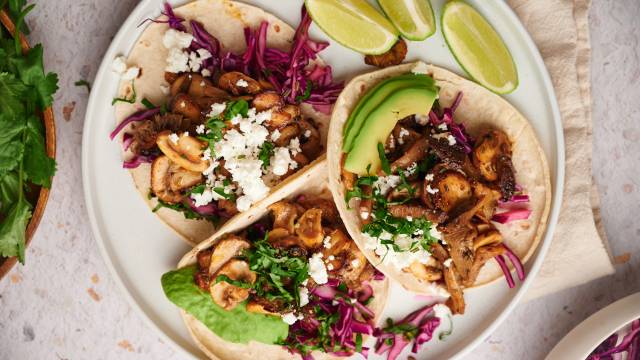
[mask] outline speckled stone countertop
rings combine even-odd
[[[33,30],[31,42],[44,42],[47,68],[60,74],[60,88],[55,103],[58,137],[58,172],[46,214],[31,247],[27,252],[27,267],[17,266],[0,284],[0,359],[161,359],[178,358],[174,350],[160,340],[123,298],[101,258],[89,226],[83,200],[80,162],[82,129],[87,100],[87,90],[73,85],[78,79],[92,79],[113,35],[136,4],[136,0],[101,1],[97,0],[40,0],[28,21]],[[591,9],[592,68],[594,149],[593,172],[601,198],[603,219],[616,261],[616,273],[611,276],[520,305],[495,333],[476,349],[470,359],[541,359],[571,329],[595,311],[625,296],[640,290],[640,130],[640,4],[637,0],[596,0]]]

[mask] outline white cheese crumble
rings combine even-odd
[[[292,163],[298,165],[291,157],[290,153],[288,149],[283,147],[278,147],[274,150],[274,154],[271,158],[272,172],[276,175],[281,176],[287,173],[290,167],[293,169]]]
[[[306,130],[303,135],[304,135],[305,138],[309,138],[311,135],[311,130]]]
[[[328,255],[328,260],[331,261],[335,260],[335,256],[334,255],[330,255],[329,257]]]
[[[387,232],[383,232],[378,239],[369,235],[370,234],[363,233],[365,241],[365,249],[374,251],[381,259],[382,263],[389,266],[393,266],[399,270],[406,268],[416,261],[425,264],[431,256],[429,252],[418,246],[414,251],[409,251],[411,245],[415,240],[412,236],[404,235],[397,235],[394,242],[401,251],[396,251],[391,247],[380,242],[382,240],[392,240],[393,236]]]
[[[428,185],[427,186],[426,191],[430,194],[435,194],[439,192],[439,189],[436,188],[436,189],[431,188],[430,184]]]
[[[397,175],[391,175],[387,176],[383,176],[379,177],[373,185],[379,192],[382,195],[386,195],[392,189],[399,185],[401,181],[401,177]]]
[[[113,72],[119,75],[123,75],[127,70],[126,60],[124,56],[117,56],[113,61],[111,68]]]
[[[207,161],[211,159],[211,150],[212,149],[208,148],[203,152],[202,159],[203,161]]]
[[[211,105],[210,111],[207,115],[207,117],[215,117],[219,115],[225,111],[226,107],[226,103],[215,103]]]
[[[428,114],[416,114],[415,116],[415,120],[418,125],[424,126],[428,124],[430,119]]]
[[[446,123],[442,123],[437,126],[437,127],[439,130],[446,131],[448,130],[447,124]]]
[[[450,267],[452,263],[452,259],[451,258],[447,258],[449,259],[446,259],[443,263],[444,266],[448,268],[449,267]]]
[[[405,144],[404,143],[404,137],[409,135],[410,134],[409,131],[404,128],[401,128],[399,133],[398,136],[398,143],[401,145]]]
[[[292,139],[291,140],[288,147],[291,152],[292,155],[295,156],[299,153],[301,152],[300,141],[298,137],[296,137]]]
[[[293,325],[296,321],[297,323],[298,318],[295,314],[291,312],[292,313],[286,313],[281,315],[282,320],[289,325]]]
[[[369,218],[370,214],[368,211],[361,211],[360,215],[363,220],[367,220]]]
[[[314,281],[319,285],[327,283],[328,278],[327,270],[323,261],[322,262],[322,257],[323,257],[322,253],[315,253],[309,260],[309,274]]]
[[[126,81],[133,80],[137,78],[139,76],[140,72],[140,68],[138,67],[130,67],[130,68],[126,70],[126,72],[122,75],[122,79]]]
[[[198,49],[198,50],[189,54],[189,62],[188,64],[191,71],[195,72],[199,71],[202,67],[204,61],[212,57],[212,54],[208,50],[204,49]]]
[[[414,162],[404,171],[405,176],[409,176],[413,175],[416,171],[418,167],[418,164],[415,162]]]
[[[188,53],[178,48],[172,48],[169,50],[169,54],[166,60],[167,64],[165,71],[173,73],[189,72],[189,67],[188,63],[189,61],[189,57]]]
[[[201,71],[201,75],[204,77],[210,77],[212,75],[211,71],[205,68]]]
[[[205,128],[204,124],[201,124],[197,126],[196,129],[195,128],[197,134],[204,134],[205,132]]]
[[[355,259],[351,261],[351,266],[354,268],[358,268],[360,265],[360,261],[359,259]]]
[[[299,288],[299,300],[300,298],[299,306],[302,307],[308,304],[309,302],[309,289],[303,286]]]
[[[164,96],[165,95],[169,95],[170,93],[170,87],[165,85],[160,85],[160,89]]]
[[[412,72],[412,73],[417,74],[428,74],[429,72],[428,66],[424,63],[423,62],[419,62],[413,67]]]
[[[236,83],[236,86],[241,87],[248,87],[249,85],[247,81],[243,79],[239,79]]]
[[[177,145],[177,144],[179,140],[179,136],[177,134],[173,133],[169,135],[169,139],[173,144]]]
[[[425,176],[425,180],[429,181],[433,181],[434,179],[434,174],[430,173]]]
[[[329,249],[332,247],[331,241],[331,237],[330,236],[326,236],[323,240],[323,244],[324,248]]]
[[[447,137],[448,142],[449,140],[449,145],[453,146],[454,145],[457,143],[455,137],[450,134]]]
[[[279,130],[277,129],[271,133],[270,139],[275,142],[276,141],[280,138],[281,134]]]
[[[328,264],[327,266],[327,270],[330,271],[334,270],[334,265],[332,264]]]
[[[194,38],[190,33],[179,31],[174,29],[170,29],[165,32],[163,39],[163,43],[164,47],[168,49],[175,48],[183,49],[190,46]]]

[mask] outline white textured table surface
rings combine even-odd
[[[27,22],[34,29],[31,42],[44,42],[47,68],[60,74],[60,87],[55,104],[58,144],[58,170],[49,204],[41,226],[27,254],[27,265],[15,268],[0,284],[0,359],[162,359],[177,358],[176,353],[149,328],[124,300],[106,268],[90,231],[83,201],[80,162],[82,128],[87,99],[86,89],[73,86],[76,80],[93,78],[103,54],[119,26],[136,4],[136,0],[101,1],[97,0],[41,0]],[[618,262],[615,275],[520,305],[505,323],[473,353],[472,359],[542,359],[564,334],[595,311],[622,297],[640,290],[640,95],[640,2],[636,0],[595,0],[591,12],[594,143],[594,176],[598,184],[605,227]]]

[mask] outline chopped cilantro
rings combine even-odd
[[[114,98],[112,102],[112,106],[119,102],[123,102],[131,104],[133,104],[136,102],[137,96],[135,85],[135,80],[132,80],[132,94],[130,98],[124,97],[118,98]]]
[[[296,96],[296,102],[300,103],[305,101],[309,99],[311,95],[311,92],[313,87],[313,83],[311,80],[307,79],[304,93],[301,95]]]
[[[73,84],[77,87],[86,87],[88,92],[91,92],[91,84],[86,80],[82,79],[77,81]]]
[[[143,98],[141,102],[147,109],[155,109],[156,107],[151,101],[146,98]]]
[[[388,175],[391,175],[391,171],[390,164],[385,154],[384,148],[384,144],[380,143],[377,144],[378,153],[381,163],[381,167],[384,172]]]
[[[273,143],[267,141],[265,142],[264,142],[260,150],[258,157],[262,162],[263,163],[262,167],[266,169],[270,164],[270,160],[274,153],[274,149],[275,147]]]
[[[226,275],[217,275],[215,279],[215,283],[218,283],[224,281],[230,284],[239,288],[245,289],[249,289],[252,288],[252,284],[250,283],[234,280],[230,278]]]
[[[175,211],[182,212],[186,219],[205,219],[211,221],[212,223],[217,224],[219,220],[219,218],[215,216],[204,216],[195,212],[195,211],[188,206],[182,203],[172,204],[167,203],[159,199],[158,198],[158,203],[152,212],[156,212],[162,208],[167,208],[171,209]]]
[[[227,103],[226,110],[224,114],[226,120],[229,120],[233,118],[237,115],[241,115],[243,117],[247,117],[248,113],[249,106],[247,101],[241,99],[239,100],[231,101]]]

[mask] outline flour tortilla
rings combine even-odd
[[[179,269],[196,263],[197,252],[210,247],[226,234],[238,232],[246,228],[269,213],[267,206],[286,198],[293,199],[299,195],[314,195],[331,199],[331,194],[328,188],[327,161],[323,156],[311,164],[308,169],[295,178],[285,187],[281,187],[264,200],[246,212],[242,213],[222,226],[214,235],[199,244],[182,258],[178,265]],[[201,350],[212,359],[246,360],[263,359],[291,359],[293,355],[280,346],[251,342],[247,344],[235,344],[224,340],[211,331],[203,324],[181,309],[182,316],[193,339]],[[388,279],[371,282],[374,292],[374,300],[370,303],[370,307],[376,315],[375,322],[379,321],[388,296]],[[338,359],[339,357],[320,352],[313,352],[314,359]]]
[[[242,54],[245,50],[244,27],[255,29],[265,20],[269,23],[267,38],[268,46],[284,50],[290,49],[295,31],[292,27],[270,14],[259,8],[238,2],[222,0],[198,0],[174,9],[176,15],[185,19],[184,25],[190,28],[189,21],[195,20],[203,24],[205,29],[220,41],[224,50]],[[163,46],[162,39],[169,26],[161,23],[150,23],[135,44],[127,59],[127,65],[141,68],[141,76],[134,81],[138,100],[137,104],[117,103],[115,111],[118,124],[131,114],[144,108],[139,102],[145,97],[155,104],[166,103],[167,97],[161,90],[161,85],[167,85],[164,78],[168,50]],[[186,220],[182,213],[164,208],[155,213],[182,238],[193,246],[212,235],[216,229],[211,223],[205,220]],[[148,199],[150,187],[150,164],[143,164],[137,168],[130,170],[135,185],[151,209],[157,205],[157,201]],[[301,109],[304,116],[315,120],[322,138],[322,143],[325,144],[328,130],[329,116],[317,112],[307,104],[302,104]],[[119,95],[131,93],[131,81],[122,81]],[[293,175],[278,185],[280,187],[294,179],[298,175]],[[125,159],[132,155],[124,153]],[[320,59],[315,62],[322,64]]]
[[[530,124],[515,108],[502,98],[486,89],[451,72],[432,65],[417,62],[405,64],[376,71],[356,77],[347,85],[335,104],[330,127],[327,151],[330,185],[338,209],[351,236],[356,242],[372,264],[380,264],[381,260],[373,251],[365,248],[365,239],[361,231],[362,224],[355,206],[348,208],[345,202],[345,187],[341,180],[341,165],[343,133],[344,124],[362,95],[371,88],[384,79],[412,71],[417,66],[428,71],[440,88],[439,101],[443,107],[451,106],[457,94],[463,91],[463,98],[455,113],[455,121],[463,123],[471,136],[478,136],[484,129],[493,128],[504,131],[513,142],[513,164],[516,171],[516,181],[523,187],[531,199],[527,205],[532,211],[529,220],[503,224],[494,223],[503,236],[505,242],[523,262],[527,261],[535,250],[545,230],[550,207],[551,189],[549,170],[545,155]],[[377,265],[378,269],[393,280],[397,281],[410,291],[423,294],[438,295],[432,286],[428,286],[409,273],[388,265]],[[504,275],[495,260],[491,260],[482,268],[474,287],[486,284]]]

